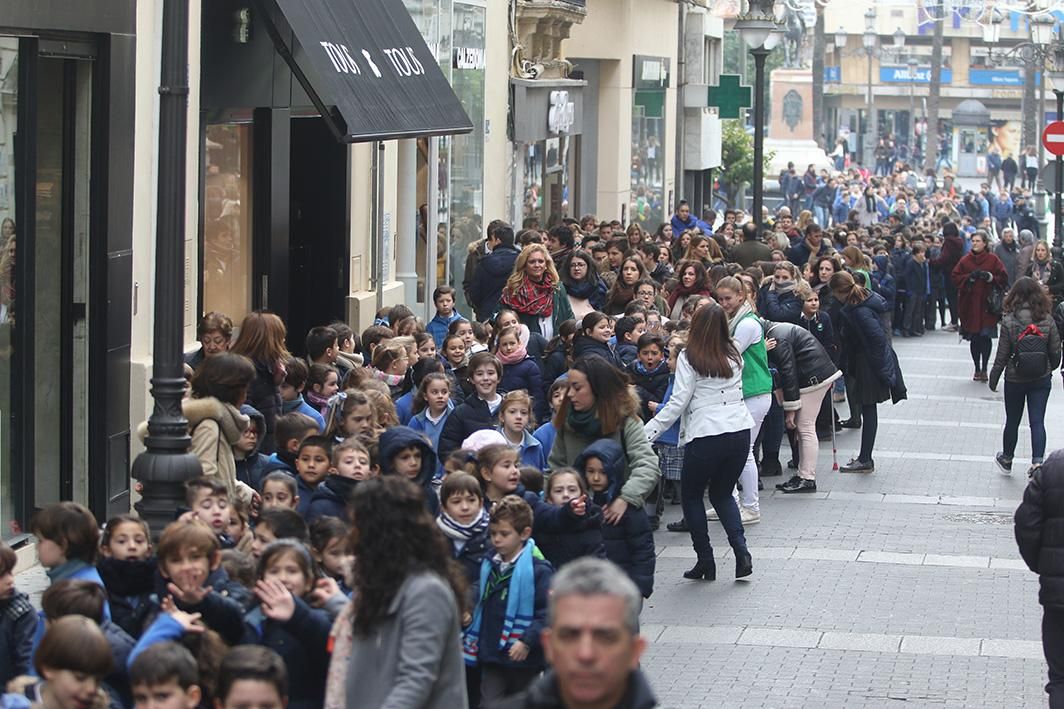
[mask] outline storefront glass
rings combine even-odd
[[[15,180],[14,143],[17,132],[18,92],[18,39],[10,37],[0,37],[0,539],[18,532],[15,501],[18,496],[17,481],[12,468],[11,391],[14,317],[15,319],[15,242],[19,215],[15,211]]]
[[[631,197],[628,209],[628,223],[640,223],[647,231],[654,231],[665,218],[665,193],[666,97],[669,84],[669,59],[664,57],[645,57],[637,55],[633,59],[633,103],[632,110],[630,180]]]
[[[251,193],[252,126],[248,124],[207,125],[204,168],[203,226],[203,312],[217,311],[227,315],[238,324],[252,309],[252,214]]]
[[[437,221],[437,233],[443,236],[438,247],[438,254],[449,284],[457,289],[458,310],[463,313],[471,312],[461,287],[468,247],[483,236],[483,197],[485,85],[486,9],[483,5],[456,1],[453,6],[452,85],[474,127],[473,133],[450,137],[450,243],[448,248],[446,222]],[[441,196],[443,191],[441,174]]]
[[[542,141],[523,145],[523,217],[526,223],[535,218],[540,228],[547,229],[564,219],[571,216],[572,188],[576,183],[575,166],[572,159],[576,154],[576,137],[564,134]]]

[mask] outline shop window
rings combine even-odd
[[[486,7],[456,1],[453,5],[452,87],[475,128],[471,134],[453,136],[450,140],[451,151],[450,170],[450,242],[448,251],[446,223],[437,223],[437,236],[441,237],[437,252],[439,257],[438,275],[449,274],[449,282],[457,290],[458,310],[464,314],[472,312],[461,287],[468,247],[483,237],[483,203],[486,17]],[[450,269],[446,268],[445,260],[449,257]],[[443,184],[439,191],[444,194]]]
[[[664,219],[665,91],[636,91],[632,115],[631,171],[631,201],[629,207],[629,222],[640,224],[652,232]]]
[[[202,308],[204,312],[218,311],[227,315],[237,324],[252,310],[252,251],[251,194],[252,126],[248,124],[207,125],[205,151],[202,210],[203,228],[203,247],[202,251],[203,285]]]

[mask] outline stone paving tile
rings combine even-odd
[[[862,551],[858,557],[858,561],[865,561],[869,562],[914,565],[919,565],[923,563],[924,555],[920,554],[874,551]]]
[[[824,632],[817,647],[825,649],[856,651],[892,652],[898,652],[903,636],[869,633],[850,633]]]
[[[920,636],[905,636],[902,640],[900,651],[904,653],[940,655],[979,655],[982,641],[977,638],[940,637]]]
[[[984,639],[981,645],[981,655],[992,657],[1024,658],[1036,660],[1042,660],[1044,656],[1041,641],[1035,641]]]
[[[822,634],[816,631],[769,628],[745,628],[739,638],[736,644],[747,645],[768,645],[776,647],[799,647],[812,648],[817,646]]]

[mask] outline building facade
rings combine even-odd
[[[308,327],[339,318],[359,331],[372,324],[378,308],[402,302],[431,319],[433,287],[450,283],[461,297],[465,260],[491,219],[550,221],[585,214],[652,226],[668,217],[682,180],[696,180],[713,162],[705,160],[704,108],[679,102],[680,9],[673,0],[336,0],[190,0],[188,18],[188,123],[186,136],[183,325],[186,350],[196,349],[196,323],[204,312],[223,311],[237,323],[250,311],[266,307],[288,323],[290,349],[300,354]],[[134,496],[129,463],[143,448],[136,431],[151,411],[157,187],[158,162],[158,103],[163,0],[93,0],[60,4],[9,0],[0,23],[0,538],[19,540],[32,510],[63,498],[83,502],[101,519],[130,510]],[[337,17],[359,12],[367,54],[353,49],[352,28],[314,21],[315,7],[340,4]],[[362,90],[371,76],[440,90]],[[696,84],[713,80],[712,70],[691,78]],[[313,35],[335,29],[338,40]],[[684,136],[698,149],[683,151]]]
[[[828,36],[825,69],[825,113],[829,139],[847,138],[850,153],[863,157],[878,138],[893,136],[896,142],[921,154],[926,150],[927,115],[934,22],[916,5],[883,5],[871,16],[864,5],[832,3],[825,8],[825,26]],[[1041,111],[1024,105],[1024,86],[1029,72],[1041,73],[1034,67],[1025,67],[1020,55],[1004,56],[1009,48],[1030,39],[1028,20],[1016,12],[1003,19],[998,42],[988,42],[974,18],[950,10],[942,21],[943,37],[940,102],[940,154],[946,157],[940,165],[966,177],[986,175],[985,156],[992,144],[1003,154],[1017,155],[1025,146],[1021,144],[1023,116],[1030,111],[1038,115],[1037,125],[1043,125],[1048,116],[1045,105]],[[965,106],[960,121],[954,121],[953,113],[963,101],[976,100],[987,109],[983,119],[973,126]],[[877,39],[871,53],[863,48],[863,37],[868,24]]]

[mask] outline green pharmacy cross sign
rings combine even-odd
[[[723,119],[736,119],[741,117],[741,109],[752,107],[752,88],[741,84],[739,75],[721,74],[719,78],[719,86],[708,86],[708,99],[707,106],[718,108],[719,117]]]

